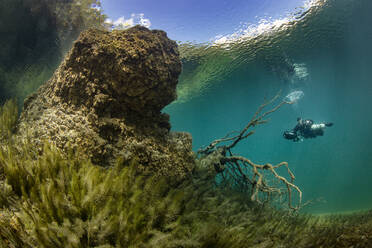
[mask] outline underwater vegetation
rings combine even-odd
[[[318,217],[274,209],[269,204],[261,205],[253,201],[246,195],[227,187],[220,187],[215,184],[215,173],[198,163],[187,179],[177,185],[168,183],[169,177],[156,177],[154,173],[145,173],[137,171],[135,158],[129,165],[119,159],[114,166],[106,167],[95,165],[72,149],[66,154],[51,144],[46,143],[42,154],[37,153],[32,144],[25,142],[22,147],[14,145],[14,134],[2,142],[0,153],[1,181],[0,194],[1,203],[0,226],[0,247],[7,247],[241,247],[370,247],[372,243],[372,211],[339,216],[335,215]],[[16,118],[18,112],[9,110],[16,109],[15,102],[8,102],[1,109],[1,120],[6,117]],[[2,121],[1,130],[13,130],[9,123]]]
[[[3,143],[4,142],[9,139],[14,131],[15,125],[18,119],[18,111],[16,103],[14,100],[8,100],[0,109],[0,139]]]
[[[260,165],[235,155],[233,150],[240,141],[250,138],[255,132],[250,129],[266,122],[266,116],[279,108],[281,104],[266,112],[253,113],[251,121],[239,132],[212,142],[202,153],[207,156],[198,159],[191,151],[191,135],[170,132],[169,116],[160,112],[162,108],[176,98],[175,90],[180,70],[177,48],[162,31],[150,31],[138,26],[124,32],[88,31],[82,35],[51,79],[25,101],[24,111],[18,120],[16,101],[8,101],[0,109],[0,247],[162,247],[166,248],[249,247],[263,248],[267,247],[372,247],[372,211],[344,215],[316,216],[303,214],[289,203],[289,208],[278,208],[274,201],[283,194],[275,195],[275,179],[280,179],[288,189],[284,194],[294,189],[294,176],[288,168],[290,178],[281,180],[275,169],[285,169],[286,163]],[[222,52],[220,68],[230,62],[230,52]],[[239,173],[233,175],[222,166],[228,166]],[[269,197],[261,199],[256,192],[268,193]],[[267,180],[263,170],[267,170],[274,180]],[[200,73],[201,79],[209,80],[210,74]],[[96,1],[79,1],[87,7]],[[220,184],[221,173],[229,179]],[[49,3],[59,4],[53,1],[40,1],[41,5]],[[239,172],[239,166],[245,166],[247,170]],[[76,1],[62,1],[73,5]],[[215,73],[211,65],[207,71]],[[97,37],[105,37],[109,42],[102,40]],[[31,58],[32,64],[39,60]],[[155,83],[159,83],[158,87],[151,87]],[[212,64],[216,61],[207,59]]]

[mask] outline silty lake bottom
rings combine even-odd
[[[193,150],[207,145],[213,140],[222,137],[230,131],[243,129],[265,97],[270,98],[280,91],[283,99],[288,94],[294,91],[303,91],[303,96],[294,105],[284,107],[272,115],[268,124],[257,127],[256,133],[240,144],[235,152],[245,156],[258,163],[278,163],[286,160],[296,176],[296,183],[304,192],[304,201],[313,202],[302,210],[311,213],[334,213],[372,208],[372,126],[371,104],[372,88],[372,37],[371,18],[372,3],[368,1],[331,1],[307,14],[304,18],[289,25],[283,30],[278,30],[256,38],[236,39],[217,47],[194,47],[194,52],[199,52],[198,56],[185,49],[191,55],[183,57],[184,69],[179,87],[179,101],[167,107],[164,111],[171,115],[172,130],[182,130],[190,132],[193,136]],[[298,117],[305,119],[312,119],[315,123],[334,122],[333,126],[326,129],[323,136],[298,142],[292,142],[283,138],[282,133],[296,126]]]

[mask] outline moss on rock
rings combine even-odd
[[[74,105],[79,108],[84,108],[87,112],[93,109],[99,117],[127,117],[132,114],[144,116],[158,116],[161,109],[176,99],[176,87],[181,69],[181,64],[176,43],[168,39],[165,32],[157,30],[151,31],[144,27],[137,26],[125,31],[116,31],[110,32],[94,29],[84,32],[75,43],[71,51],[55,76],[54,86],[49,94],[51,98],[58,97],[56,101]]]
[[[37,147],[42,148],[43,140],[48,140],[64,150],[69,144],[83,150],[94,163],[104,165],[112,165],[119,156],[128,161],[136,157],[141,168],[155,170],[162,174],[183,178],[192,170],[194,162],[191,136],[186,133],[170,133],[169,115],[161,113],[161,109],[176,98],[176,87],[181,69],[181,65],[176,43],[168,39],[165,32],[137,26],[127,30],[110,32],[94,29],[83,32],[51,79],[34,94],[26,99],[18,128],[18,136],[31,138]]]

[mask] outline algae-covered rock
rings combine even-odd
[[[37,147],[41,147],[44,139],[55,143],[59,148],[66,149],[67,145],[80,148],[91,158],[94,163],[105,165],[112,164],[119,156],[126,160],[137,159],[139,164],[145,168],[152,168],[165,174],[183,177],[192,169],[194,162],[193,157],[191,136],[186,133],[176,133],[170,132],[169,116],[160,112],[162,108],[176,99],[176,87],[181,69],[181,65],[176,43],[168,39],[165,32],[156,30],[151,31],[143,27],[137,26],[127,30],[110,32],[93,29],[83,32],[75,43],[65,59],[48,82],[39,88],[37,92],[26,99],[18,127],[18,136],[31,138]]]
[[[123,117],[134,111],[136,115],[159,115],[159,111],[171,102],[176,99],[176,87],[181,69],[181,65],[176,43],[168,39],[164,31],[150,31],[143,27],[138,26],[124,31],[107,32],[93,29],[83,33],[75,43],[73,48],[58,71],[55,75],[54,83],[55,87],[51,91],[50,97],[58,97],[57,101],[75,105],[80,108],[93,109],[98,116],[115,117]]]

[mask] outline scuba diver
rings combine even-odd
[[[296,143],[304,138],[314,138],[318,136],[323,136],[325,128],[333,126],[333,123],[324,123],[314,124],[314,123],[311,119],[304,120],[301,118],[297,118],[297,124],[292,130],[286,131],[282,134],[285,139],[292,140]]]

